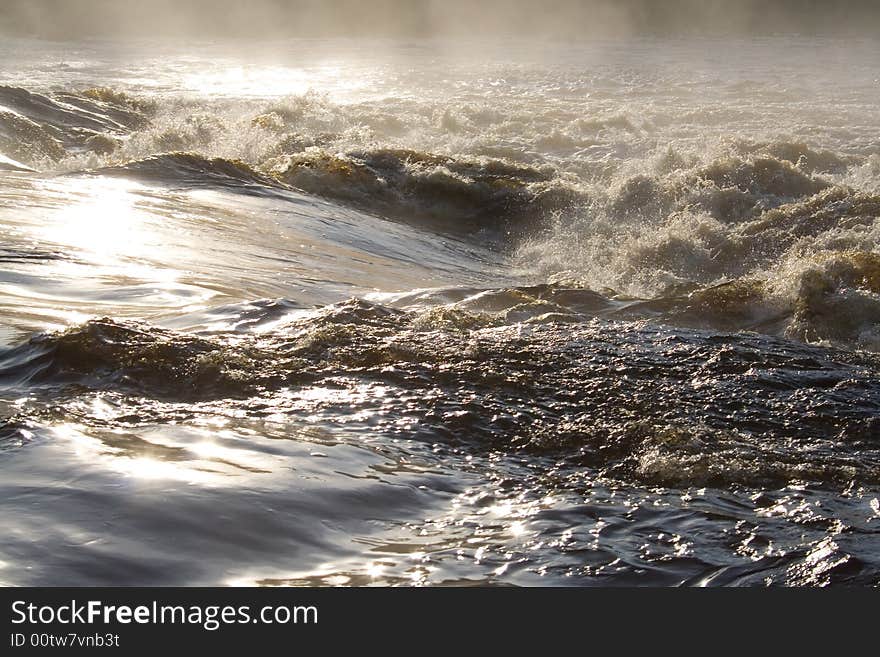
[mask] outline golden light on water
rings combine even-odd
[[[196,93],[214,96],[240,97],[299,96],[312,92],[327,92],[331,90],[343,94],[361,89],[367,84],[362,76],[353,75],[344,67],[333,65],[325,65],[311,69],[306,69],[282,66],[254,66],[232,65],[227,67],[219,67],[214,70],[188,74],[182,80],[183,87]]]
[[[111,432],[107,435],[96,436],[85,426],[68,423],[53,427],[52,432],[57,438],[72,446],[77,457],[95,466],[102,465],[109,470],[137,480],[163,480],[215,486],[240,485],[243,478],[270,475],[277,470],[277,457],[244,448],[235,448],[221,443],[225,440],[232,442],[234,437],[226,432],[218,434],[192,428],[173,434],[166,432],[155,432],[133,441],[122,431]],[[98,400],[92,405],[95,413],[109,417],[110,406]]]
[[[134,316],[142,316],[144,309],[172,308],[196,311],[219,293],[188,279],[191,259],[200,253],[196,239],[185,232],[170,229],[163,209],[151,198],[152,188],[132,181],[110,177],[85,176],[74,179],[54,178],[42,184],[39,191],[44,200],[35,216],[19,223],[18,230],[37,247],[59,254],[46,263],[47,278],[58,282],[41,290],[21,289],[13,282],[0,284],[0,292],[29,299],[35,313],[44,316],[46,327],[55,327],[83,321],[95,315],[109,315],[127,307]]]
[[[121,258],[135,258],[148,253],[148,249],[155,240],[155,235],[150,229],[151,216],[137,207],[134,191],[139,185],[126,180],[102,177],[81,180],[82,185],[75,194],[70,194],[69,202],[47,216],[43,229],[47,238],[75,249],[82,256],[97,264],[108,264]]]
[[[278,90],[279,95],[288,94],[303,94],[311,88],[312,78],[303,71],[278,67],[259,67],[231,66],[217,71],[187,75],[182,82],[185,87],[202,94],[235,96],[264,95],[267,89]]]

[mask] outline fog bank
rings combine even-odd
[[[160,36],[206,38],[282,38],[288,36],[494,36],[513,35],[540,38],[581,38],[618,35],[741,34],[795,33],[814,34],[858,33],[875,36],[880,30],[880,3],[870,0],[559,0],[528,1],[524,0],[379,0],[368,1],[348,0],[139,0],[4,0],[0,9],[0,29],[4,34],[56,38],[135,36],[140,37]]]

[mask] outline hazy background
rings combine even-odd
[[[859,33],[873,36],[880,32],[880,2],[873,0],[481,0],[204,0],[0,0],[0,33],[51,38],[134,36],[190,36],[199,37],[367,36],[520,35],[556,38],[637,34],[760,34],[786,32],[813,34]]]

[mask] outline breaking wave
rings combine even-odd
[[[51,96],[35,93],[16,87],[0,86],[0,150],[8,156],[32,166],[42,168],[58,162],[72,154],[87,152],[106,154],[114,151],[120,139],[148,123],[151,106],[148,102],[136,100],[120,92],[104,88],[89,89],[75,93],[57,93]]]
[[[92,172],[96,175],[121,176],[143,181],[162,184],[170,187],[181,186],[213,186],[255,190],[280,186],[279,181],[257,171],[242,161],[219,158],[209,159],[193,153],[174,152],[154,156],[122,165],[97,169]]]
[[[469,223],[476,228],[487,226],[501,226],[539,220],[553,212],[570,208],[580,202],[578,189],[558,181],[552,168],[539,169],[491,159],[465,160],[402,149],[378,149],[333,155],[321,150],[311,150],[284,158],[273,170],[280,179],[305,191],[347,202],[370,211],[394,217],[421,217],[441,222],[451,217],[458,226]]]

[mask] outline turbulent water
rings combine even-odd
[[[0,46],[0,524],[0,582],[12,585],[203,585],[228,584],[777,585],[880,585],[880,41],[777,38],[758,40],[641,40],[545,45],[319,40],[179,48],[151,43],[52,43],[7,39]]]

